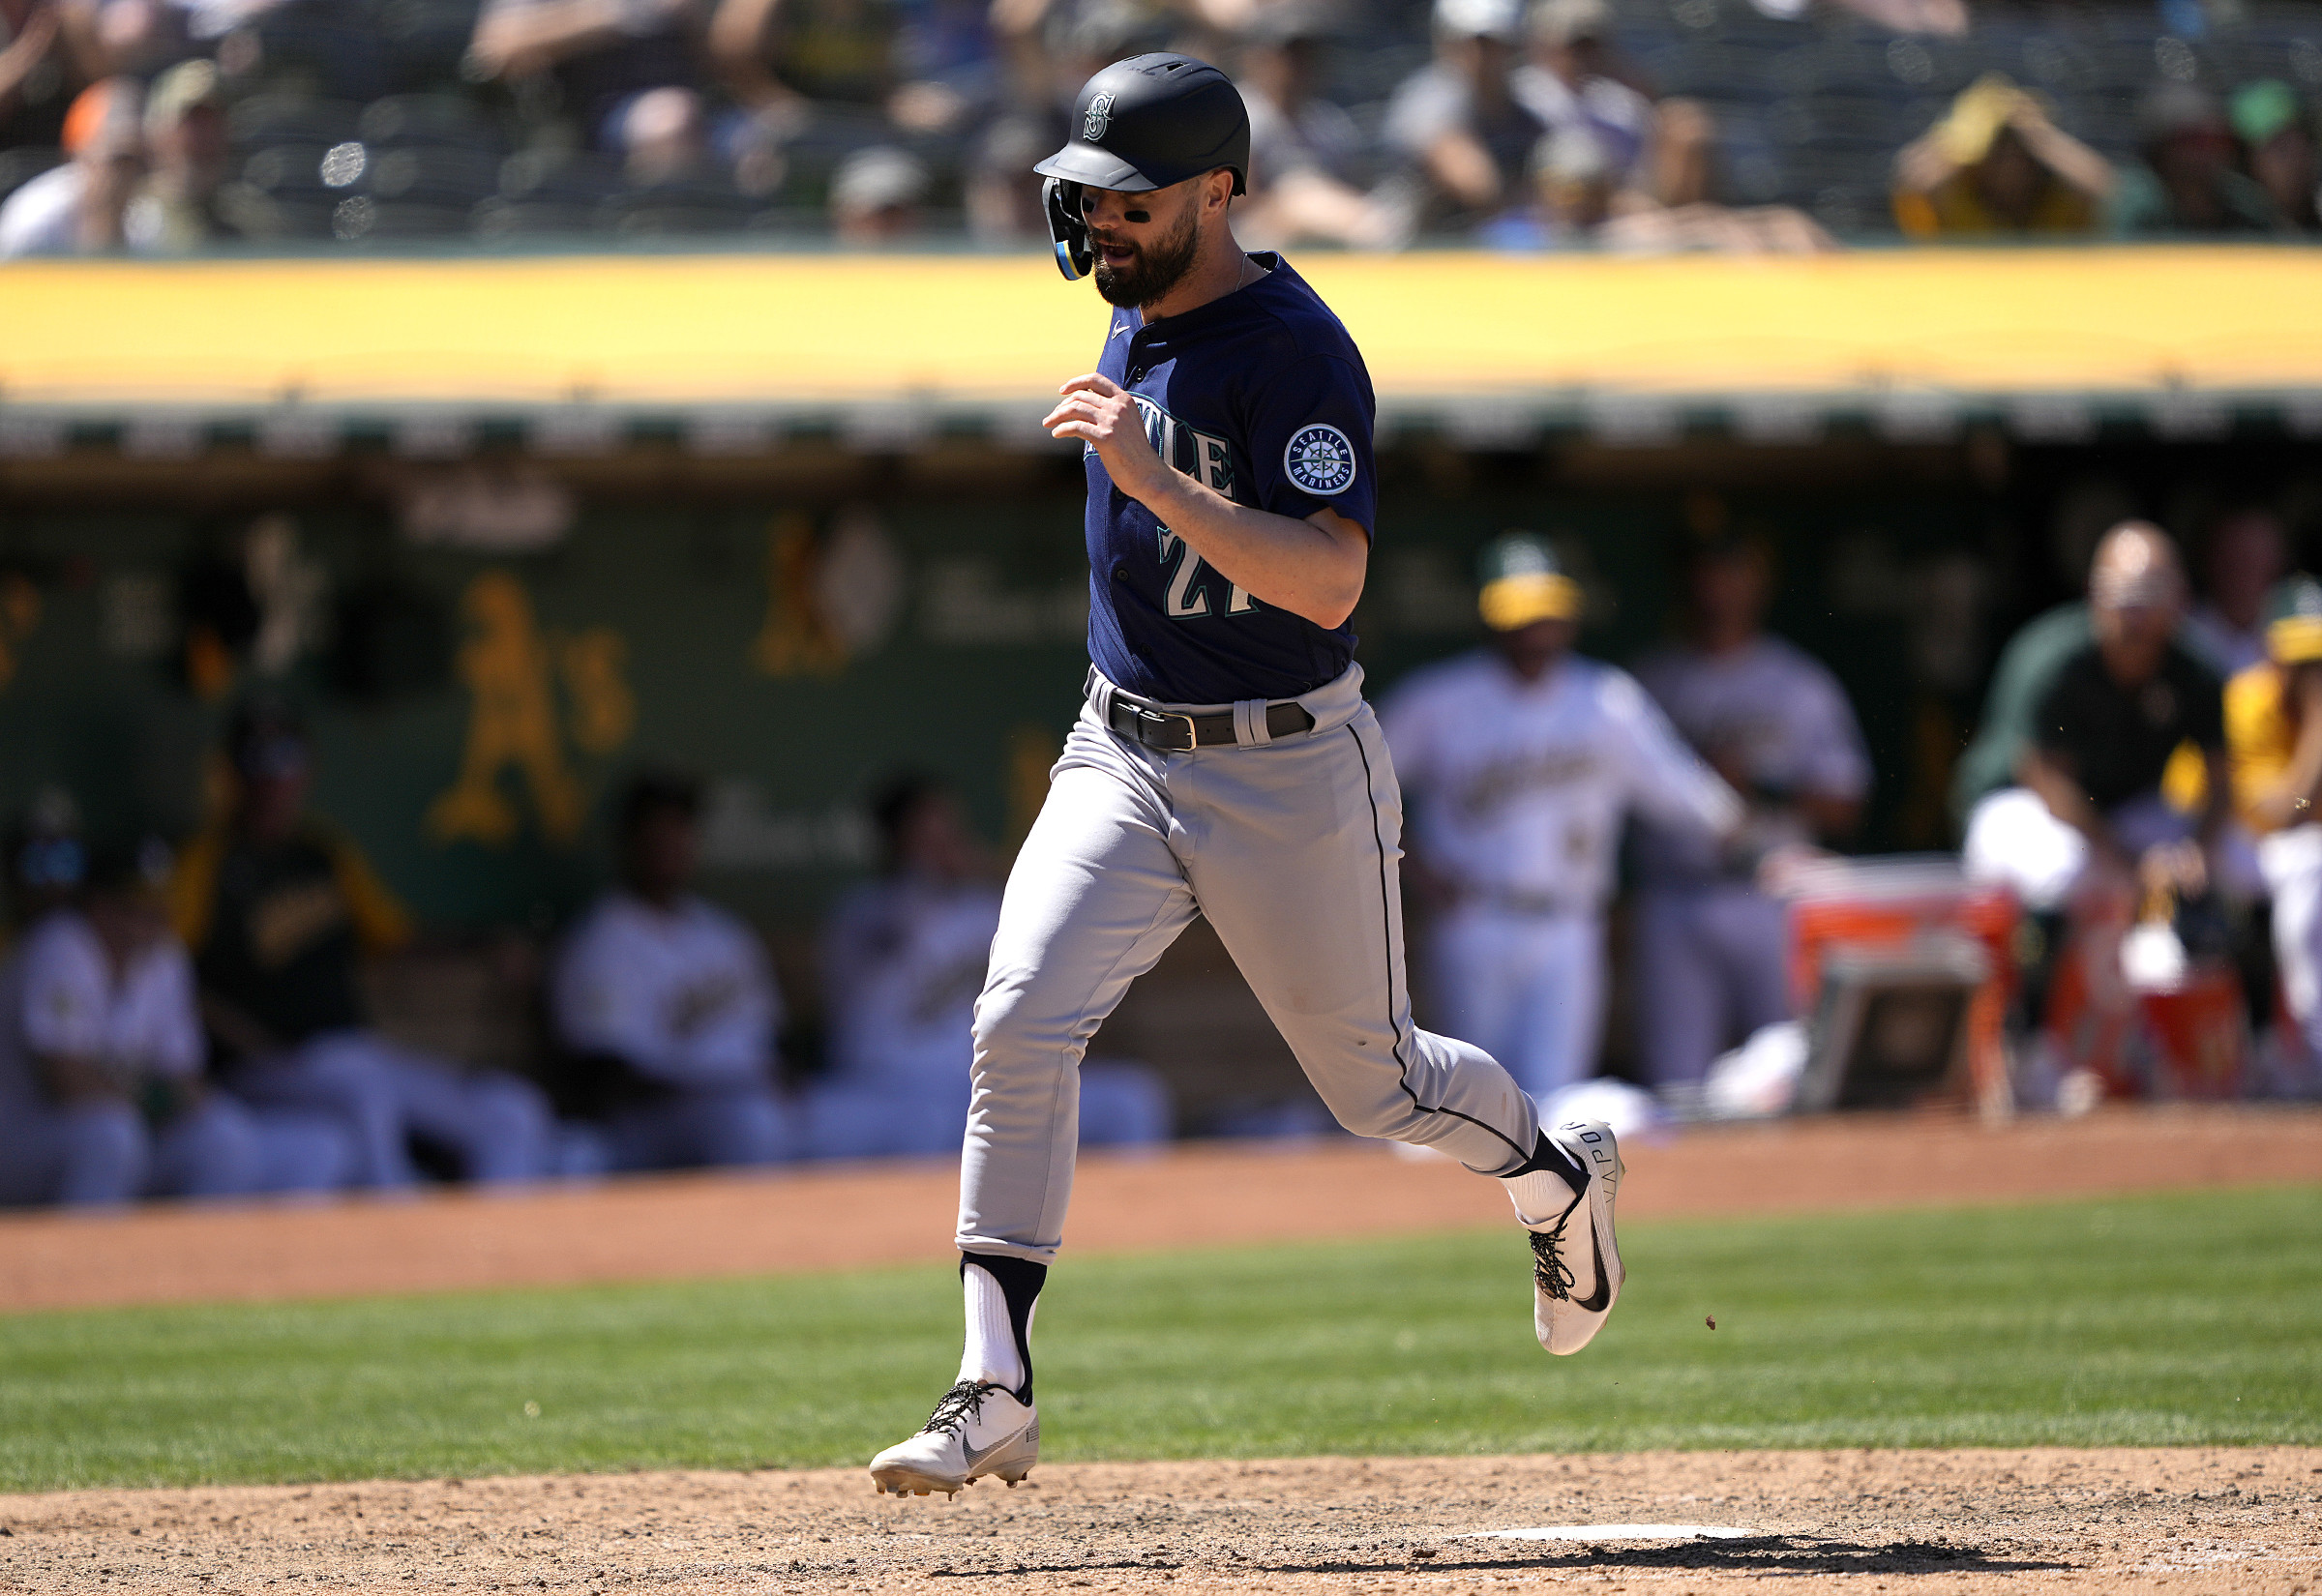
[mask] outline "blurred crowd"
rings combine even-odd
[[[1151,48],[1178,48],[1230,67],[1253,113],[1253,174],[1241,235],[1252,244],[1391,249],[1437,238],[1508,249],[1815,251],[1841,237],[2289,236],[2315,232],[2322,34],[2297,7],[2194,3],[2056,6],[1925,0],[0,0],[0,256],[460,240],[829,239],[856,249],[963,236],[997,247],[1044,238],[1031,163],[1062,142],[1076,87],[1100,65]]]

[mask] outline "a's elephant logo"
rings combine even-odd
[[[571,637],[543,636],[529,596],[513,573],[494,570],[477,576],[463,594],[462,610],[470,632],[459,654],[459,669],[471,696],[471,711],[459,776],[429,809],[427,826],[437,840],[505,844],[521,827],[519,812],[501,781],[512,770],[528,795],[544,838],[567,844],[579,837],[587,810],[586,792],[569,764],[557,712],[556,679],[561,675],[570,711],[571,742],[582,752],[602,754],[620,747],[634,729],[637,706],[622,673],[628,649],[625,639],[609,628],[590,629]]]

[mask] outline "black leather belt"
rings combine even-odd
[[[1194,748],[1235,744],[1238,740],[1232,709],[1197,714],[1179,712],[1115,689],[1111,695],[1108,722],[1114,732],[1149,748],[1166,752],[1184,752]],[[1279,739],[1312,730],[1315,724],[1313,716],[1295,700],[1277,700],[1266,705],[1265,722],[1269,737]]]

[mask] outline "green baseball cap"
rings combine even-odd
[[[2265,609],[2265,631],[2269,655],[2278,665],[2294,665],[2322,660],[2322,583],[2304,574],[2284,579],[2270,590]]]
[[[1509,532],[1485,547],[1478,558],[1479,594],[1478,608],[1485,625],[1495,631],[1511,632],[1543,620],[1573,620],[1581,614],[1583,596],[1580,586],[1563,569],[1546,539],[1525,532]]]
[[[2234,133],[2248,144],[2263,144],[2299,119],[2300,106],[2297,95],[2288,84],[2277,79],[2264,79],[2245,85],[2231,97],[2229,114]]]

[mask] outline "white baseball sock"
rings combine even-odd
[[[990,1381],[1016,1392],[1026,1385],[1028,1374],[1014,1331],[1009,1306],[999,1282],[988,1270],[971,1262],[962,1270],[965,1305],[966,1337],[959,1381]],[[1027,1317],[1027,1335],[1031,1314],[1037,1314],[1034,1302]]]
[[[1521,1222],[1528,1226],[1550,1224],[1564,1214],[1587,1186],[1587,1172],[1568,1153],[1542,1133],[1533,1158],[1517,1172],[1502,1178]]]

